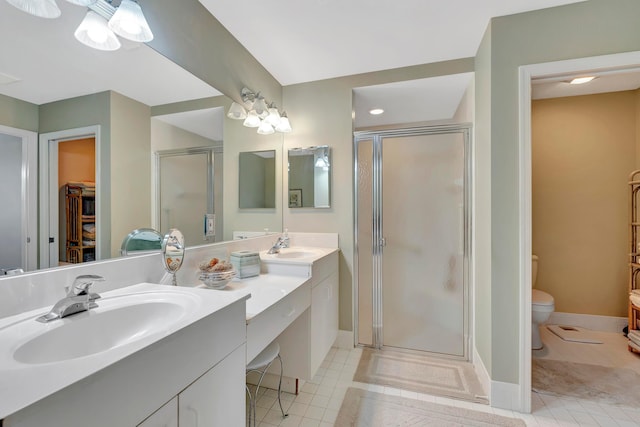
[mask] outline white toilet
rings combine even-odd
[[[539,326],[545,323],[549,318],[554,309],[554,298],[549,294],[540,290],[535,289],[535,285],[537,277],[538,257],[535,255],[532,256],[532,289],[532,315],[532,350],[539,350],[543,348],[543,344],[540,335]]]

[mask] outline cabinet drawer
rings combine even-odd
[[[247,326],[247,362],[251,360],[270,343],[310,306],[311,298],[311,282],[309,280],[269,308],[255,317],[253,317]]]
[[[338,252],[337,250],[315,261],[312,266],[312,272],[313,286],[315,286],[325,279],[327,277],[338,270]]]

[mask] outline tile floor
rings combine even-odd
[[[490,406],[375,385],[353,382],[352,378],[358,364],[362,350],[358,349],[347,350],[332,348],[314,379],[303,386],[301,391],[297,396],[287,393],[282,394],[283,407],[290,415],[283,420],[277,402],[277,392],[273,390],[262,391],[257,403],[257,418],[259,427],[282,426],[315,426],[328,427],[333,425],[348,387],[356,387],[382,393],[481,411],[523,419],[528,426],[632,426],[640,427],[640,404],[635,408],[598,404],[594,402],[569,398],[558,398],[535,393],[532,394],[532,414],[525,414],[492,408]],[[574,345],[566,343],[558,338],[559,342],[543,331],[542,337],[548,348],[533,356],[538,357],[548,357],[558,359],[586,362],[585,357],[592,353],[593,361],[614,366],[622,365],[640,370],[640,357],[627,352],[624,338],[619,334],[605,334],[606,342],[586,350],[582,344],[578,350]]]

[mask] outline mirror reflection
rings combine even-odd
[[[124,238],[121,247],[121,254],[124,256],[149,253],[157,252],[162,249],[163,236],[155,230],[150,228],[135,229]]]
[[[289,182],[288,191],[289,208],[330,208],[330,171],[331,167],[330,158],[330,146],[315,146],[304,148],[295,148],[288,151]]]
[[[275,169],[275,150],[268,150],[264,151],[242,152],[239,155],[239,208],[246,209],[275,208],[275,188],[276,184]]]
[[[0,231],[12,230],[12,251],[16,256],[0,267],[30,270],[57,266],[68,261],[67,252],[64,188],[68,181],[95,182],[95,229],[87,230],[86,246],[95,242],[95,256],[86,258],[104,259],[121,255],[119,243],[132,229],[152,227],[163,233],[172,227],[180,228],[190,237],[189,226],[176,220],[176,212],[167,220],[163,218],[157,194],[159,172],[153,160],[156,152],[197,147],[213,147],[222,151],[224,118],[223,108],[232,102],[219,92],[144,44],[125,42],[121,50],[106,53],[89,48],[77,42],[71,35],[86,11],[67,2],[58,2],[63,16],[54,20],[42,20],[22,12],[0,0],[0,37],[11,42],[3,45],[0,92],[0,141],[12,140],[0,148],[0,158],[10,157],[15,167],[5,182],[19,182],[5,188],[13,194],[3,194],[3,200],[15,200],[15,210],[1,222]],[[222,228],[222,153],[214,158],[214,192],[206,195],[215,199],[212,213],[210,199],[197,201],[203,206],[196,219],[186,219],[199,234],[186,240],[192,245],[221,240],[228,232]],[[60,179],[57,172],[59,162],[69,158],[64,150],[61,159],[56,159],[57,149],[69,141],[80,141],[85,139],[92,143],[76,142],[76,148],[94,153],[81,162],[70,161],[71,165],[83,163],[89,174]],[[173,196],[187,208],[193,196],[187,187],[173,187]],[[204,213],[215,214],[215,237],[203,235]],[[38,181],[43,185],[44,198],[38,205]],[[231,205],[236,203],[237,187],[225,197],[233,197]],[[30,182],[20,173],[29,169]],[[229,134],[235,139],[241,136],[235,129]],[[28,189],[26,196],[21,193],[21,188]],[[183,166],[172,166],[174,172]],[[265,228],[258,222],[256,229]]]
[[[185,238],[181,231],[176,229],[171,229],[164,237],[162,244],[162,250],[164,261],[164,266],[167,272],[172,275],[172,285],[177,286],[176,274],[182,265],[185,251]]]

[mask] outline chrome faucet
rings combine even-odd
[[[49,313],[39,317],[35,320],[44,323],[54,320],[63,318],[76,313],[89,310],[98,306],[94,301],[100,298],[100,295],[89,291],[94,282],[106,280],[102,277],[97,275],[81,275],[76,277],[66,296],[55,304]]]
[[[275,254],[279,253],[281,248],[285,248],[289,247],[289,240],[282,237],[279,237],[278,239],[273,246],[269,249],[267,253],[270,254]]]

